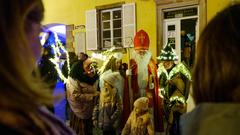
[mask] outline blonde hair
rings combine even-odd
[[[16,108],[23,109],[33,109],[40,105],[45,104],[51,104],[52,101],[49,89],[43,84],[37,72],[33,76],[33,69],[36,65],[34,55],[29,44],[28,44],[26,36],[26,32],[31,31],[31,23],[40,23],[43,17],[43,5],[41,0],[9,0],[5,1],[0,1],[0,14],[1,18],[0,25],[0,56],[0,77],[1,81],[0,86],[0,107]]]

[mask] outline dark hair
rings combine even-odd
[[[84,61],[88,58],[90,57],[86,54],[82,52],[81,52],[77,55],[79,55],[79,60]]]
[[[98,74],[96,74],[92,77],[90,77],[84,74],[84,71],[85,73],[83,66],[83,62],[86,60],[82,61],[84,60],[79,60],[73,64],[71,68],[70,75],[68,75],[74,79],[76,79],[80,81],[80,82],[84,82],[92,85],[95,83],[98,78]]]
[[[239,57],[240,51],[240,4],[236,4],[229,7],[218,13],[209,23],[201,34],[197,46],[197,51],[195,64],[193,72],[193,97],[196,104],[204,102],[236,102],[240,101],[240,61]]]

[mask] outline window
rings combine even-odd
[[[101,34],[100,32],[101,38],[100,37],[101,42],[101,48],[106,49],[104,48],[109,48],[114,47],[119,48],[123,47],[122,42],[122,8],[112,8],[114,9],[102,10],[100,12],[100,18],[101,30],[100,28]]]
[[[128,4],[124,4],[120,6],[114,8],[102,9],[97,11],[96,9],[86,11],[86,46],[87,50],[102,50],[107,49],[113,47],[120,48],[133,47],[133,45],[132,41],[134,37],[136,31],[135,26],[135,3],[130,3]]]

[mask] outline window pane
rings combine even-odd
[[[105,31],[103,31],[103,38],[111,38],[111,31],[109,30]]]
[[[121,10],[116,10],[118,11],[113,11],[113,19],[116,19],[121,18]]]
[[[110,22],[103,22],[103,29],[110,29]]]
[[[113,28],[121,28],[121,24],[122,26],[121,21],[122,20],[114,20],[113,23]]]
[[[102,15],[102,20],[110,20],[110,12],[103,12]]]
[[[121,29],[116,29],[118,30],[114,30],[113,33],[113,37],[121,37]]]
[[[122,47],[122,38],[114,38],[113,43],[114,46],[117,47]]]
[[[103,48],[110,48],[111,46],[111,40],[109,39],[103,39]]]

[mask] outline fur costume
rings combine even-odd
[[[94,106],[93,116],[92,118],[95,125],[97,127],[103,130],[103,134],[109,134],[111,133],[112,135],[116,134],[116,130],[118,129],[119,125],[120,118],[122,110],[122,100],[119,94],[118,93],[118,89],[117,91],[118,85],[119,79],[122,79],[121,74],[120,76],[119,72],[113,72],[110,70],[108,71],[106,71],[101,77],[101,82],[105,83],[104,84],[102,88],[101,88],[99,100],[98,104]]]
[[[92,126],[93,128],[92,121],[92,115],[95,102],[97,96],[98,97],[99,96],[98,87],[98,76],[96,75],[92,77],[87,76],[84,71],[83,66],[83,61],[81,60],[75,63],[74,63],[71,69],[70,76],[68,77],[68,81],[66,85],[67,89],[67,99],[71,108],[72,112],[70,120],[70,127],[75,130],[76,133],[80,135],[91,135],[92,133]]]
[[[187,80],[191,80],[191,75],[189,70],[183,63],[175,64],[174,65],[174,61],[178,59],[175,52],[174,51],[171,46],[172,44],[168,43],[161,52],[160,56],[157,58],[165,62],[159,64],[158,73],[160,81],[161,93],[164,99],[164,109],[166,118],[168,123],[167,130],[167,134],[174,135],[178,133],[179,127],[178,122],[181,114],[182,114],[187,111],[186,110],[186,103],[188,92],[187,94],[186,82]]]
[[[124,93],[123,101],[124,107],[123,113],[124,115],[124,122],[126,121],[131,111],[133,104],[133,103],[136,99],[140,97],[145,96],[149,99],[149,107],[150,109],[153,113],[154,125],[154,129],[159,132],[163,132],[164,131],[163,124],[163,113],[162,100],[159,95],[159,86],[157,74],[157,70],[156,63],[152,57],[151,52],[148,50],[149,46],[149,37],[147,33],[143,30],[138,31],[134,39],[134,49],[131,55],[130,65],[130,69],[127,71],[130,71],[130,75],[128,75],[128,81],[125,86]],[[145,52],[142,55],[141,52]]]
[[[144,97],[140,97],[142,98],[138,98],[134,103],[134,110],[132,111],[122,132],[122,135],[154,135],[154,133],[153,124],[151,119],[151,115],[148,111],[148,105],[149,101],[148,98]]]

